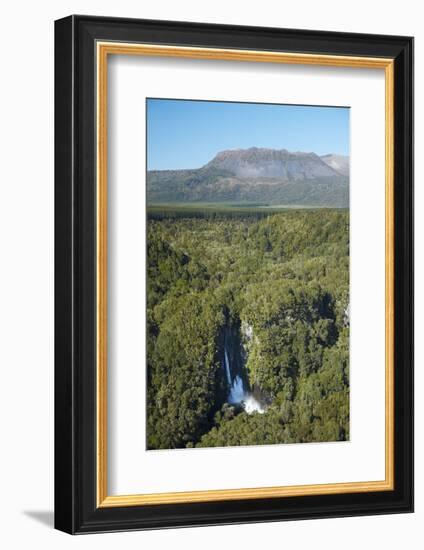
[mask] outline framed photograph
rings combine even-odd
[[[403,37],[76,16],[55,21],[55,278],[55,528],[74,534],[126,530],[406,512],[413,511],[413,218],[413,38]]]

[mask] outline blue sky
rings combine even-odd
[[[320,155],[331,153],[349,155],[349,108],[258,104],[184,100],[147,99],[147,161],[149,170],[192,168],[197,168],[209,162],[218,152],[226,149],[247,148],[254,146],[295,151],[314,152]]]

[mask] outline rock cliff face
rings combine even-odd
[[[285,150],[262,149],[253,147],[249,149],[229,150],[218,153],[215,158],[205,166],[228,171],[237,177],[246,178],[277,178],[281,182],[298,181],[327,177],[336,177],[341,175],[314,153],[292,152]]]
[[[343,176],[349,176],[349,171],[350,167],[349,160],[349,156],[330,154],[320,157],[324,162],[334,170]]]
[[[151,171],[147,172],[147,194],[149,203],[177,202],[188,203],[202,202],[223,203],[258,203],[262,205],[288,205],[334,207],[347,207],[349,202],[348,159],[335,155],[320,157],[314,153],[294,152],[253,147],[248,149],[227,150],[219,153],[208,163],[200,169]]]

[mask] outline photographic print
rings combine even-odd
[[[349,437],[349,108],[150,98],[146,100],[147,214],[147,444],[148,450],[347,441]]]

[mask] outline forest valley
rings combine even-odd
[[[147,449],[158,449],[344,441],[349,439],[349,214],[347,209],[279,209],[269,211],[265,208],[195,208],[156,206],[148,210],[147,230]]]

